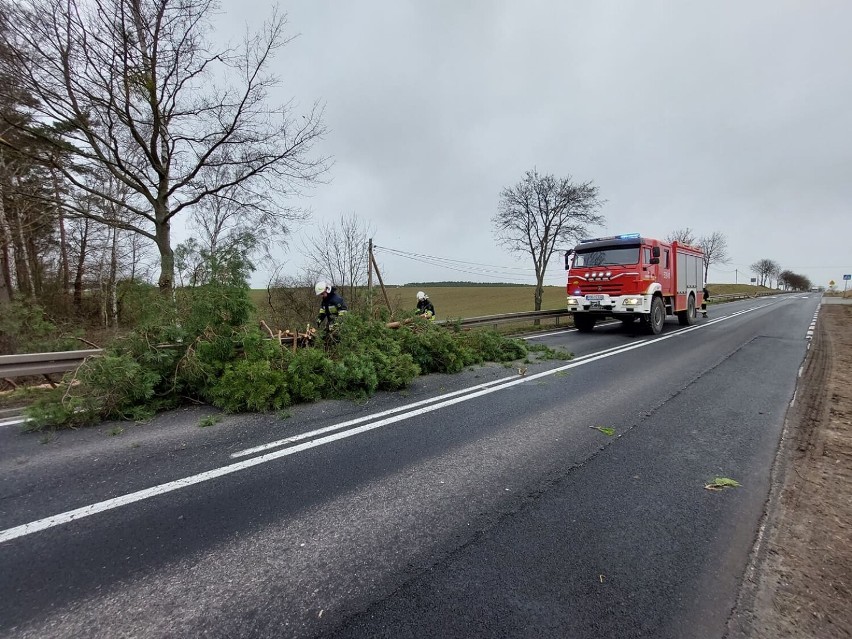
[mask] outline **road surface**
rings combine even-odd
[[[685,329],[669,319],[662,336],[647,336],[615,323],[581,336],[573,330],[552,330],[533,339],[575,352],[574,360],[534,362],[519,369],[495,365],[418,379],[407,392],[378,395],[364,405],[331,401],[292,409],[288,415],[230,415],[214,426],[199,428],[207,407],[172,412],[113,436],[115,424],[60,435],[48,445],[7,428],[0,433],[0,637],[721,637],[757,534],[785,415],[793,395],[820,296],[811,294],[749,300],[711,307],[711,317]],[[735,478],[742,486],[717,493],[704,488],[715,477]]]

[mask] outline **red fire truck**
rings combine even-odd
[[[666,315],[677,315],[680,325],[693,325],[697,315],[696,310],[702,302],[703,290],[703,253],[701,249],[676,242],[669,243],[632,234],[628,234],[584,240],[564,255],[567,274],[567,310],[572,312],[575,325],[579,332],[591,332],[597,321],[609,317],[614,317],[627,324],[640,319],[649,333],[660,334]]]

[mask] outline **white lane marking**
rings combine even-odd
[[[812,320],[806,332],[805,339],[807,340],[811,340],[815,332],[819,314],[820,308],[820,304],[815,312]]]
[[[380,412],[299,434],[246,449],[231,453],[230,458],[236,458],[243,457],[305,439],[309,439],[330,432],[386,416],[406,411],[461,395],[474,392],[480,389],[486,388],[511,381],[514,377],[495,380],[422,400]],[[574,358],[571,363],[581,362],[589,358],[624,349],[625,345],[620,345]]]
[[[234,473],[290,455],[366,432],[419,415],[554,374],[680,336],[747,313],[762,307],[754,307],[703,324],[681,329],[659,337],[583,357],[568,364],[532,375],[511,380],[503,384],[481,389],[472,393],[374,422],[221,467],[79,508],[0,531],[0,544],[8,541],[96,514]]]
[[[364,416],[333,425],[285,438],[232,453],[230,458],[238,458],[301,440],[344,428],[375,419],[439,401],[446,398],[452,397],[505,382],[507,378],[502,378],[467,388],[422,400],[380,412]]]
[[[526,336],[519,339],[528,340],[535,339],[555,335],[559,335],[571,332],[577,332],[577,328],[568,328],[556,331],[547,333],[539,333],[534,335]],[[618,324],[618,322],[607,322],[600,324],[595,324],[598,326],[605,327],[612,326]]]

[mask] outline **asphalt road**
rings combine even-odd
[[[419,379],[407,392],[380,395],[363,404],[328,402],[293,408],[288,416],[230,415],[214,426],[199,428],[207,407],[172,412],[114,435],[116,424],[62,434],[45,446],[41,435],[22,435],[12,428],[0,429],[0,637],[722,637],[758,528],[769,488],[770,472],[819,302],[818,295],[789,295],[711,306],[711,317],[686,330],[670,319],[662,336],[648,337],[616,324],[583,336],[572,330],[550,331],[534,339],[575,352],[574,360],[531,363],[525,372],[497,365]],[[713,493],[703,487],[716,476],[737,479],[739,488]]]

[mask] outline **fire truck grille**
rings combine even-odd
[[[622,288],[619,283],[607,282],[585,282],[580,287],[582,295],[589,294],[602,293],[612,295],[620,295],[622,291]]]

